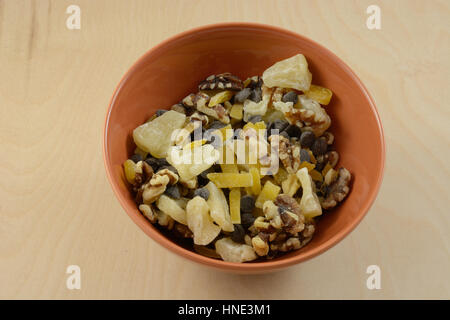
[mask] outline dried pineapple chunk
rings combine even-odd
[[[276,63],[264,71],[262,77],[264,84],[271,88],[274,87],[290,88],[305,91],[309,90],[311,85],[312,75],[308,68],[308,64],[306,59],[303,54],[298,54],[294,56]]]
[[[207,173],[207,178],[215,184],[219,188],[228,188],[247,187],[251,187],[253,184],[253,176],[249,173]]]
[[[323,169],[322,172],[321,172],[324,177],[325,177],[327,173],[330,169],[334,169],[333,168],[328,161],[326,165]]]
[[[206,143],[207,141],[206,139],[202,139],[200,140],[196,140],[189,143],[183,146],[183,150],[188,150],[186,149],[192,150],[197,147],[200,147]]]
[[[297,191],[300,187],[300,184],[296,174],[293,173],[288,175],[288,178],[281,183],[283,193],[287,194],[292,197],[294,196]]]
[[[250,261],[257,259],[257,256],[252,246],[245,244],[240,244],[233,241],[229,238],[223,238],[216,241],[215,245],[216,251],[221,257],[224,261],[231,262],[240,263]]]
[[[300,208],[302,213],[305,217],[309,219],[313,218],[322,214],[322,209],[318,198],[316,194],[313,190],[312,179],[308,172],[307,168],[303,168],[298,170],[296,174],[301,184],[303,192],[302,197],[300,203]]]
[[[279,168],[277,172],[273,177],[277,184],[281,185],[282,182],[287,179],[288,175],[287,171],[283,168]]]
[[[315,167],[315,164],[305,161],[304,161],[300,164],[299,169],[306,167],[308,170],[308,172],[312,171]]]
[[[309,90],[305,92],[305,95],[310,98],[318,102],[323,105],[328,105],[332,97],[332,91],[329,89],[319,86],[315,85],[311,85]]]
[[[270,181],[268,179],[264,185],[263,189],[262,190],[257,198],[255,203],[255,207],[260,208],[264,207],[263,206],[264,202],[269,200],[274,201],[275,199],[278,195],[280,191],[280,187],[274,184]]]
[[[213,220],[221,227],[223,231],[230,232],[234,231],[234,227],[231,220],[228,203],[226,198],[222,190],[217,188],[216,184],[210,182],[204,187],[209,191],[210,195],[207,201],[210,209],[210,214]]]
[[[186,119],[185,115],[175,111],[171,110],[154,119],[136,128],[133,132],[133,139],[137,146],[142,150],[149,153],[156,158],[166,158],[168,150],[173,143],[172,140],[172,134],[176,129],[180,129],[184,124]]]
[[[323,178],[322,174],[318,171],[313,169],[314,170],[309,171],[309,173],[312,179],[315,181],[323,182]]]
[[[253,185],[250,188],[252,194],[255,195],[259,195],[261,191],[261,177],[259,173],[259,171],[257,167],[251,167],[249,171],[249,172],[252,176],[253,181]]]
[[[168,215],[176,221],[182,224],[187,225],[186,211],[182,208],[180,206],[175,200],[163,194],[159,198],[156,203],[157,207],[163,212]]]
[[[223,173],[239,173],[239,170],[236,164],[230,164],[226,163],[224,164],[220,164],[220,166],[222,170]]]
[[[219,151],[215,150],[213,146],[209,144],[206,144],[200,147],[196,147],[192,150],[188,149],[180,149],[176,147],[172,147],[169,151],[167,156],[167,160],[177,171],[182,181],[187,181],[197,176],[204,171],[210,168],[219,158]]]
[[[234,92],[232,91],[222,91],[212,96],[209,102],[208,107],[213,107],[217,105],[225,102],[231,99],[234,94]]]
[[[206,245],[210,243],[220,234],[221,228],[213,223],[213,221],[209,214],[210,209],[206,201],[200,196],[196,196],[187,203],[186,208],[186,212],[187,224],[189,228],[193,233],[194,244],[201,245]]]
[[[231,119],[242,120],[243,116],[243,104],[234,104],[231,109],[230,114]]]
[[[229,196],[230,210],[231,222],[234,224],[241,224],[240,207],[241,192],[239,188],[232,188],[230,191]]]

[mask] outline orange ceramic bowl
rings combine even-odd
[[[367,90],[352,70],[334,54],[320,45],[298,34],[272,26],[249,23],[222,23],[198,28],[176,35],[161,43],[143,55],[124,76],[117,87],[108,108],[104,130],[103,154],[107,174],[115,194],[128,215],[148,236],[174,253],[201,264],[228,271],[244,273],[258,273],[271,271],[296,264],[316,256],[335,245],[353,230],[366,214],[375,199],[382,180],[385,155],[385,148],[382,127],[375,105]],[[277,61],[293,56],[302,52],[307,58],[314,83],[331,89],[334,94],[331,102],[326,108],[332,120],[331,132],[335,134],[335,146],[340,155],[339,165],[348,168],[353,175],[351,191],[343,203],[332,211],[323,215],[318,224],[313,240],[307,246],[272,260],[238,264],[208,258],[195,253],[157,229],[140,213],[125,181],[122,164],[133,152],[132,130],[147,120],[157,109],[166,108],[178,102],[188,94],[197,90],[197,84],[211,74],[230,72],[244,79],[254,75],[261,75],[263,71]]]

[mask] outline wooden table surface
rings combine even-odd
[[[0,0],[0,298],[60,298],[64,299],[97,298],[229,299],[396,298],[450,298],[450,214],[449,210],[450,146],[449,76],[450,72],[450,2],[417,0],[389,1],[367,0],[276,1],[186,0],[172,1],[84,0],[36,1]],[[356,230],[335,247],[320,256],[294,267],[269,275],[247,276],[226,274],[185,261],[152,241],[130,220],[119,205],[106,178],[102,157],[102,131],[107,105],[117,83],[133,62],[147,50],[169,36],[200,25],[227,21],[249,21],[276,25],[302,34],[324,45],[341,57],[358,74],[375,99],[385,130],[387,149],[385,176],[378,198],[366,217]],[[81,270],[81,290],[69,290],[66,286],[66,267],[77,264]],[[66,8],[72,3],[81,7],[81,30],[68,30]],[[368,30],[366,7],[376,3],[381,9],[381,30]],[[381,272],[381,290],[369,290],[366,285],[368,265],[379,265]]]

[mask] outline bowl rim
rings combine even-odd
[[[351,68],[341,59],[330,50],[318,43],[304,36],[289,30],[272,25],[248,22],[223,22],[204,25],[178,33],[164,40],[148,50],[134,63],[122,77],[115,89],[106,112],[103,133],[103,159],[107,177],[115,195],[122,207],[130,218],[152,239],[170,251],[187,259],[201,264],[223,270],[247,273],[256,272],[273,271],[303,262],[319,255],[337,244],[353,231],[366,215],[377,197],[383,179],[385,166],[385,141],[383,127],[374,100],[363,83]],[[228,28],[252,28],[280,33],[297,38],[310,43],[328,55],[346,71],[364,94],[375,117],[379,133],[381,150],[380,159],[380,169],[375,185],[369,195],[369,200],[360,210],[361,214],[348,225],[319,246],[312,250],[285,259],[264,261],[253,263],[235,263],[206,257],[182,247],[169,239],[158,231],[146,220],[139,219],[136,211],[130,212],[127,208],[126,198],[121,192],[112,175],[112,165],[109,161],[107,155],[109,151],[107,145],[109,120],[117,96],[125,82],[144,61],[148,56],[174,41],[199,32],[209,31]]]

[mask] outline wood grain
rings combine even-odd
[[[34,1],[0,0],[0,216],[0,298],[177,298],[301,299],[320,298],[450,298],[450,216],[448,212],[450,168],[449,138],[450,6],[449,1],[368,1],[364,0],[278,1],[216,1],[172,0],[126,1],[88,0]],[[317,258],[275,274],[255,276],[240,276],[225,274],[190,263],[170,253],[145,236],[124,213],[114,196],[106,178],[101,155],[102,131],[106,108],[115,86],[131,64],[147,50],[167,37],[196,26],[223,21],[250,21],[277,25],[305,35],[328,47],[350,65],[364,82],[376,101],[384,126],[387,145],[386,173],[380,193],[368,215],[356,230],[338,245]],[[366,267],[372,264],[380,265],[382,273],[382,289],[370,291],[366,287]],[[70,291],[66,287],[66,267],[72,264],[80,265],[82,274],[82,289]],[[82,11],[81,30],[68,30],[65,25],[66,9],[71,4],[78,4]],[[378,3],[382,13],[382,29],[370,31],[366,27],[366,7]]]

